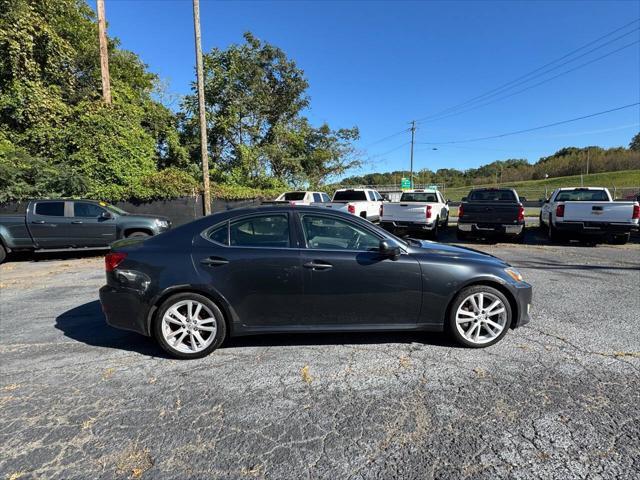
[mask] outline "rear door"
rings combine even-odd
[[[256,331],[274,329],[283,326],[303,323],[303,313],[300,309],[298,302],[303,290],[300,253],[291,224],[290,214],[286,212],[247,215],[212,227],[195,240],[192,258],[201,278],[223,297],[234,310],[235,315],[244,329]]]
[[[71,219],[69,212],[72,207],[72,202],[58,201],[36,201],[27,213],[27,217],[28,227],[31,234],[37,247],[50,249],[57,248],[65,248],[73,246],[73,239],[70,235],[68,227],[70,226]]]
[[[116,239],[116,221],[115,217],[107,218],[101,216],[108,211],[95,203],[79,201],[73,202],[73,215],[72,220],[68,228],[78,247],[98,247],[107,246]]]
[[[421,307],[422,289],[422,279],[420,265],[411,255],[403,254],[395,261],[378,253],[379,242],[383,237],[357,223],[321,211],[317,213],[300,213],[299,218],[306,248],[302,250],[302,265],[304,269],[304,294],[301,301],[296,302],[305,322],[320,328],[334,329],[344,327],[360,327],[364,326],[385,328],[402,325],[407,326],[416,324]]]

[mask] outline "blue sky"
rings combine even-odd
[[[632,1],[396,1],[200,1],[204,51],[240,42],[245,30],[283,49],[304,70],[310,85],[311,106],[306,115],[316,124],[327,121],[333,128],[359,126],[361,134],[359,146],[366,162],[356,173],[409,169],[409,132],[405,132],[381,142],[377,141],[408,128],[410,120],[424,118],[500,86],[640,17],[640,2]],[[419,142],[441,142],[489,136],[565,120],[640,101],[640,46],[636,43],[598,61],[526,91],[498,101],[501,96],[487,97],[488,105],[442,119],[420,122],[416,133],[415,168],[470,168],[499,159],[526,158],[532,163],[564,146],[624,146],[640,128],[640,110],[636,107],[543,130],[479,142],[432,146]],[[194,57],[192,11],[190,0],[105,0],[110,35],[120,38],[123,47],[136,52],[169,86],[169,91],[178,95],[188,93],[194,76]],[[600,42],[609,41],[628,32],[624,37],[565,66],[504,93],[504,96],[640,40],[639,22]]]

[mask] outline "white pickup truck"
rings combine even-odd
[[[324,192],[304,191],[291,191],[283,193],[276,198],[274,202],[287,202],[294,205],[308,205],[314,202],[323,203],[329,202],[330,200],[329,196]]]
[[[439,191],[427,189],[416,189],[403,192],[399,202],[385,203],[381,208],[381,215],[380,222],[381,226],[392,233],[401,232],[429,232],[433,238],[437,238],[439,228],[448,226],[449,206]]]
[[[619,244],[627,243],[631,231],[638,228],[640,216],[640,207],[638,202],[632,201],[614,201],[608,189],[597,187],[583,188],[564,188],[556,189],[544,203],[541,209],[540,218],[540,228],[547,230],[550,241],[559,241],[566,238],[588,236],[607,238],[614,243]]]
[[[314,202],[310,205],[350,213],[372,221],[378,221],[380,216],[380,208],[383,202],[382,196],[376,191],[372,189],[340,189],[335,191],[331,202],[327,203],[318,203]]]

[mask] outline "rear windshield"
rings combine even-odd
[[[574,190],[570,191],[560,191],[556,198],[556,201],[608,201],[609,199],[605,191],[603,190]]]
[[[437,197],[435,193],[426,193],[422,192],[418,193],[403,193],[400,200],[402,202],[438,202]]]
[[[503,202],[516,202],[517,200],[515,195],[513,191],[509,190],[501,190],[498,189],[494,190],[477,190],[471,192],[468,198],[471,201]]]
[[[336,191],[333,198],[334,201],[365,201],[367,200],[366,196],[365,191],[344,190],[346,191]]]
[[[307,192],[288,192],[284,194],[283,199],[283,200],[290,201],[295,201],[304,200],[305,194]]]

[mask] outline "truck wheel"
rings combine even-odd
[[[442,223],[442,228],[444,229],[448,228],[449,215],[447,213],[447,215],[445,219],[443,225]]]
[[[467,240],[468,238],[468,233],[460,230],[456,230],[456,238],[459,240]]]
[[[126,236],[126,238],[145,238],[150,236],[151,235],[147,232],[141,231],[135,231],[128,233]]]
[[[1,243],[0,245],[0,264],[4,262],[6,258],[7,254],[7,253],[3,245]]]
[[[543,224],[542,213],[540,213],[539,218],[539,229],[544,232],[546,229],[546,227],[544,223]]]
[[[550,216],[549,220],[548,231],[548,238],[550,242],[555,243],[559,242],[563,239],[561,235],[558,231],[553,225]]]
[[[436,220],[434,226],[434,227],[430,233],[430,235],[433,240],[437,240],[438,235],[439,231],[439,218],[436,218]]]
[[[627,243],[629,241],[630,237],[630,233],[626,233],[622,234],[614,235],[611,239],[611,243],[617,245],[623,245]]]

